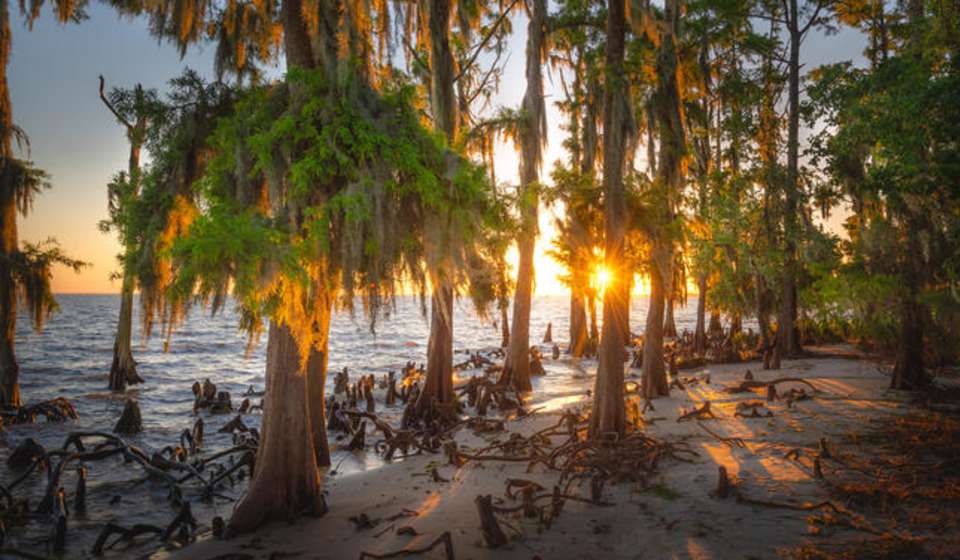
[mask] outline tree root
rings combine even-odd
[[[684,413],[677,418],[677,423],[687,420],[695,419],[699,420],[706,419],[717,419],[716,415],[712,412],[710,401],[704,401],[704,403],[699,407]]]
[[[363,560],[367,558],[376,559],[398,558],[420,554],[430,551],[442,544],[444,549],[446,560],[454,560],[454,551],[451,533],[446,531],[425,547],[417,548],[406,548],[396,551],[385,553],[375,553],[364,551],[360,553],[360,560]]]
[[[142,524],[137,524],[129,528],[123,527],[113,523],[108,523],[103,529],[93,545],[92,554],[97,556],[101,556],[105,549],[110,549],[124,541],[131,541],[139,536],[148,534],[155,535],[161,535],[164,529],[152,525]],[[118,538],[108,545],[106,540],[115,535],[119,535]]]

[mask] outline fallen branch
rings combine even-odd
[[[363,560],[367,558],[378,559],[396,558],[409,556],[426,553],[443,544],[446,560],[454,560],[454,552],[451,533],[447,530],[426,546],[419,548],[405,548],[397,551],[385,553],[375,553],[362,551],[359,558]]]

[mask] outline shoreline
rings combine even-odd
[[[653,402],[655,409],[644,414],[645,433],[661,440],[686,444],[699,455],[693,463],[666,460],[644,484],[608,484],[601,493],[609,507],[568,500],[549,528],[518,514],[496,514],[510,542],[494,550],[484,545],[475,497],[492,495],[495,507],[510,508],[520,503],[505,496],[505,482],[508,478],[531,480],[548,489],[557,481],[557,473],[538,466],[527,473],[527,462],[469,461],[462,467],[451,466],[443,454],[422,454],[349,475],[323,475],[329,512],[321,518],[300,518],[292,524],[273,523],[256,532],[226,540],[213,539],[209,532],[181,550],[157,550],[150,558],[357,558],[363,552],[380,554],[426,546],[448,530],[456,558],[602,558],[611,555],[629,558],[770,558],[800,547],[864,536],[862,530],[816,524],[817,510],[803,511],[803,506],[832,500],[809,460],[822,439],[833,447],[847,449],[846,435],[868,432],[875,421],[891,421],[917,411],[902,396],[887,392],[889,381],[868,357],[842,346],[827,346],[804,358],[784,361],[781,371],[760,371],[760,363],[716,364],[679,372],[685,388]],[[454,436],[461,449],[478,449],[514,433],[526,436],[556,423],[562,411],[553,409],[506,422],[506,433],[476,435],[464,426]],[[797,398],[768,402],[758,392],[728,393],[723,389],[741,383],[748,368],[759,382],[794,376],[814,384],[822,393],[814,394],[802,384],[789,382],[777,385],[781,395],[792,394]],[[724,466],[739,497],[712,497],[718,486],[718,468]],[[682,422],[675,419],[708,401],[716,420]],[[744,402],[759,403],[757,416],[739,417]],[[585,367],[586,374],[578,379],[584,389],[591,390],[595,372]],[[590,403],[586,395],[563,404],[566,409]],[[441,545],[423,558],[444,558]],[[570,491],[587,497],[589,483]],[[834,465],[823,465],[826,478],[833,477]],[[839,357],[823,353],[841,350],[849,355]]]

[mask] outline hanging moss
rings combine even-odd
[[[448,213],[453,221],[449,239],[463,283],[470,276],[470,295],[481,302],[493,297],[490,255],[481,244],[483,230],[502,216],[490,197],[486,171],[446,148],[442,139],[424,129],[412,103],[415,89],[404,83],[385,84],[376,94],[359,83],[329,84],[319,71],[292,70],[283,83],[253,87],[242,94],[230,116],[220,121],[209,142],[212,159],[195,187],[200,213],[170,251],[176,280],[172,299],[182,306],[196,294],[205,301],[223,302],[229,289],[244,313],[241,327],[255,337],[265,316],[289,325],[305,353],[311,345],[323,311],[316,301],[334,293],[337,306],[352,311],[357,297],[372,324],[402,290],[423,293],[433,256],[423,249],[434,232],[423,227],[425,216]]]

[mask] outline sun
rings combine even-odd
[[[595,270],[593,276],[593,282],[598,292],[602,293],[613,280],[613,274],[608,268],[602,265],[598,265]]]

